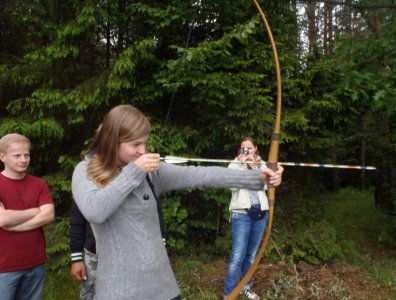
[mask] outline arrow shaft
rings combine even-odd
[[[328,168],[352,169],[354,169],[376,170],[376,167],[372,166],[347,165],[337,164],[330,164],[310,163],[288,162],[279,162],[277,163],[283,166],[296,166],[305,167]],[[159,158],[170,163],[198,162],[221,163],[231,163],[235,162],[234,160],[224,159],[219,159],[197,158],[175,157],[176,156],[166,157]],[[243,163],[249,163],[252,161],[247,161]],[[265,161],[262,162],[266,163]]]
[[[287,162],[286,162],[279,162],[280,165],[287,166],[293,166],[310,167],[327,168],[331,168],[350,169],[358,169],[375,170],[376,168],[377,167],[369,166],[349,165],[328,164],[308,163]]]

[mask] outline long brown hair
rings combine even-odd
[[[257,156],[255,157],[260,157],[258,147],[256,140],[252,137],[248,136],[249,137],[245,137],[242,139],[241,140],[239,144],[238,155],[241,154],[241,144],[246,141],[250,141],[256,149],[257,149],[255,155]]]
[[[151,128],[148,119],[136,108],[130,105],[119,105],[110,110],[105,117],[93,140],[88,152],[94,154],[89,162],[87,172],[89,177],[100,187],[106,186],[111,179],[118,173],[122,165],[118,157],[118,152],[120,143],[127,142],[141,138],[150,133]]]

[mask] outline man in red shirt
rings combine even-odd
[[[30,162],[30,141],[22,135],[13,133],[3,136],[0,140],[0,159],[4,165],[4,169],[0,174],[0,294],[0,298],[4,300],[23,299],[37,300],[41,299],[45,276],[46,248],[43,226],[53,221],[55,216],[54,205],[47,184],[40,178],[31,175],[26,172]]]

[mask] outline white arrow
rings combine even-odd
[[[315,167],[330,168],[354,169],[376,170],[376,167],[370,166],[346,165],[329,164],[307,163],[285,162],[278,162],[280,165],[287,166]],[[159,158],[167,163],[174,164],[179,164],[189,162],[200,162],[221,163],[230,163],[235,162],[234,160],[220,159],[196,158],[189,158],[173,156],[166,156],[162,158]],[[251,161],[246,161],[243,163],[251,163]]]

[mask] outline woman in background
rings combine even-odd
[[[227,269],[224,290],[224,299],[230,294],[238,284],[239,279],[245,275],[254,261],[265,229],[268,221],[268,200],[264,188],[259,190],[252,190],[248,188],[232,188],[232,196],[229,207],[231,215],[232,231],[232,249],[230,258]],[[251,137],[246,137],[241,141],[237,156],[229,166],[232,169],[243,170],[251,172],[265,167],[262,163],[255,140]],[[251,286],[252,278],[246,284],[240,293],[249,299],[259,299],[259,296],[251,290]]]

